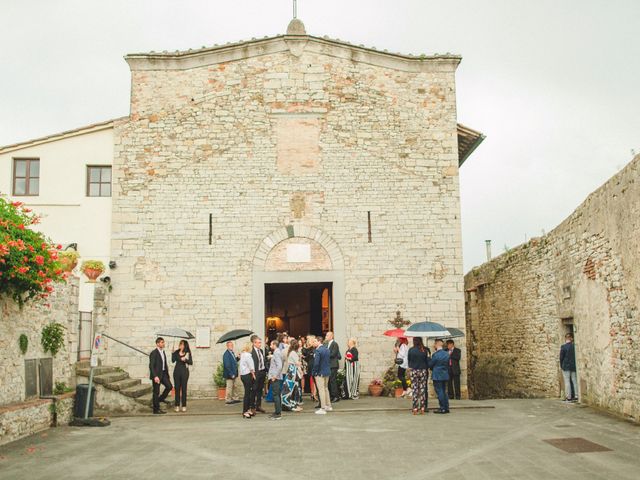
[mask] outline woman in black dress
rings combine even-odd
[[[175,411],[180,412],[180,405],[182,405],[182,411],[186,413],[187,393],[187,386],[189,375],[189,371],[188,366],[193,364],[190,348],[188,342],[185,340],[181,340],[178,349],[172,353],[172,363],[176,363],[173,373],[175,393]]]

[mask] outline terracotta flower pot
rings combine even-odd
[[[401,398],[404,391],[402,387],[398,387],[396,388],[395,389],[395,397],[397,398]]]
[[[218,387],[218,400],[225,400],[226,398],[226,387]]]
[[[369,385],[368,389],[371,396],[375,396],[376,397],[381,395],[383,390],[383,386],[381,385]]]
[[[85,268],[83,272],[88,279],[88,283],[95,283],[97,279],[103,272],[104,271],[99,269]]]
[[[59,262],[60,260],[61,267],[64,272],[70,272],[76,267],[78,263],[77,259],[75,259],[68,257],[60,257]]]

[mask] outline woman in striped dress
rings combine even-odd
[[[345,355],[345,393],[346,399],[357,399],[359,396],[359,388],[360,370],[359,359],[356,340],[352,337],[348,342],[348,349]]]

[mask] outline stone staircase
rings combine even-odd
[[[96,409],[98,413],[126,413],[146,411],[151,407],[152,395],[152,386],[137,379],[131,378],[129,374],[121,368],[103,365],[94,368],[94,375],[93,379],[96,389]],[[77,383],[88,383],[90,372],[90,366],[88,361],[83,361],[76,364]]]

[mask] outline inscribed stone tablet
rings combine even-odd
[[[288,263],[307,263],[311,261],[311,244],[288,244],[287,247],[287,253],[286,257]]]

